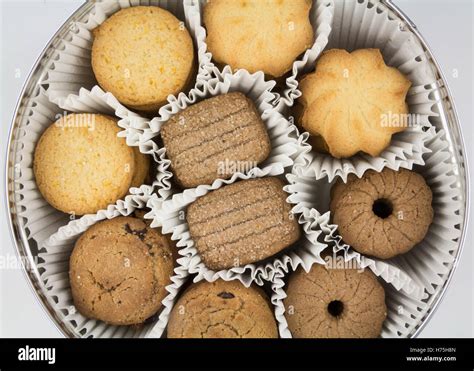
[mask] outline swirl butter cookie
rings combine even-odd
[[[164,104],[169,95],[175,95],[184,90],[192,79],[195,70],[194,65],[194,47],[190,34],[181,21],[168,11],[156,6],[135,6],[118,11],[94,30],[94,39],[92,49],[92,68],[99,84],[103,89],[110,92],[123,104],[140,111],[154,111]]]
[[[219,63],[229,65],[234,69],[245,69],[252,73],[261,71],[272,77],[280,77],[290,70],[294,61],[313,44],[314,33],[309,16],[312,0],[281,0],[277,1],[259,0],[209,0],[204,9],[204,22],[207,29],[207,41],[208,49],[212,54],[215,61]]]
[[[218,280],[214,282],[200,282],[189,287],[178,301],[171,312],[167,332],[168,338],[278,338],[278,332],[275,319],[267,297],[261,290],[253,286],[247,288],[238,281],[228,281]]]
[[[351,53],[340,49],[333,49],[323,53],[316,65],[316,71],[306,76],[301,82],[300,87],[302,94],[299,103],[303,106],[302,111],[301,126],[312,135],[318,147],[323,147],[335,158],[346,158],[363,151],[372,156],[379,156],[382,151],[390,145],[392,135],[405,130],[408,126],[405,123],[409,109],[405,99],[412,83],[397,69],[386,65],[379,49],[360,49]]]
[[[86,317],[93,318],[115,325],[123,325],[140,324],[155,314],[161,307],[161,301],[166,295],[165,287],[170,284],[174,266],[172,247],[168,238],[148,226],[140,219],[129,217],[119,217],[100,222],[88,229],[77,241],[70,259],[70,283],[75,307]]]
[[[95,213],[113,203],[127,194],[135,173],[135,159],[134,150],[126,144],[125,139],[117,136],[120,130],[115,119],[99,114],[71,114],[62,118],[50,126],[42,135],[36,147],[34,157],[34,172],[37,185],[42,195],[52,206],[61,211],[78,215]]]

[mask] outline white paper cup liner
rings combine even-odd
[[[179,254],[183,257],[178,261],[187,269],[189,273],[196,275],[196,280],[204,279],[210,282],[220,279],[227,281],[239,279],[247,288],[254,282],[260,285],[264,282],[262,275],[268,269],[267,265],[272,263],[252,264],[247,264],[243,266],[217,271],[212,270],[206,267],[200,257],[189,232],[189,227],[184,217],[187,206],[199,198],[226,185],[234,183],[239,180],[244,180],[257,178],[261,178],[267,176],[281,176],[284,171],[282,167],[268,167],[264,170],[256,169],[247,174],[237,173],[227,180],[217,180],[210,186],[200,186],[194,189],[186,190],[180,194],[176,194],[170,199],[159,204],[158,210],[153,202],[150,204],[152,209],[153,217],[152,227],[160,226],[165,234],[172,233],[171,239],[178,242],[176,244],[179,249]]]
[[[150,122],[149,129],[145,130],[144,137],[152,137],[158,135],[163,124],[174,115],[190,106],[203,100],[223,94],[238,91],[244,94],[253,101],[266,127],[272,147],[269,157],[262,163],[248,172],[250,174],[257,172],[272,172],[283,173],[284,169],[292,166],[296,157],[305,150],[304,146],[295,125],[290,124],[285,118],[272,107],[271,103],[275,97],[271,90],[276,83],[265,81],[263,73],[250,74],[243,69],[234,74],[226,75],[222,81],[216,78],[201,82],[199,86],[187,94],[181,93],[176,97],[172,97],[169,103],[161,108],[158,116]],[[163,167],[170,167],[170,162],[166,158],[166,148],[159,148],[155,143],[155,151],[161,151],[164,160]],[[187,197],[199,190],[201,186],[183,191]],[[173,175],[169,170],[166,174],[168,184]]]
[[[295,100],[301,96],[301,91],[298,90],[298,79],[310,72],[314,69],[315,62],[327,45],[330,34],[332,30],[332,25],[334,13],[334,0],[314,0],[310,14],[310,19],[314,29],[315,39],[313,46],[305,52],[302,58],[294,62],[290,75],[286,80],[286,85],[282,93],[278,95],[277,99],[274,103],[279,111],[284,111],[285,109],[294,105]]]
[[[188,283],[193,284],[203,281],[204,278],[189,273],[188,269],[180,263],[180,266],[175,269],[175,274],[172,278],[173,283],[166,288],[169,294],[162,300],[163,310],[161,311],[157,321],[146,333],[145,338],[160,338],[164,336],[169,320],[170,314],[180,297],[186,289]],[[271,289],[273,283],[262,280],[254,281],[253,283],[261,287],[265,285]],[[273,300],[271,300],[272,295],[269,295],[270,304],[273,304]],[[182,261],[180,258],[178,262]]]
[[[41,85],[45,88],[50,100],[62,108],[74,111],[82,101],[87,101],[89,95],[99,88],[91,66],[91,54],[93,38],[92,31],[113,14],[122,9],[134,6],[158,6],[171,12],[179,19],[184,22],[194,42],[198,67],[196,75],[196,84],[199,80],[208,78],[208,66],[211,57],[206,53],[206,45],[202,43],[204,31],[200,23],[198,5],[191,0],[178,1],[160,0],[125,0],[119,1],[105,0],[97,2],[86,16],[83,22],[73,22],[69,30],[51,52],[50,61],[45,67],[46,73]],[[122,118],[137,115],[116,101],[123,115]]]
[[[321,231],[314,229],[311,223],[301,218],[297,221],[302,225],[303,233],[301,239],[286,250],[264,261],[233,268],[217,271],[207,268],[202,261],[190,235],[188,225],[184,217],[187,206],[200,197],[227,184],[231,184],[236,181],[269,176],[282,176],[281,169],[269,168],[267,171],[258,170],[251,174],[235,174],[230,180],[218,180],[211,186],[201,186],[191,192],[185,191],[181,194],[177,194],[170,199],[162,201],[156,200],[150,204],[152,210],[148,216],[155,218],[151,226],[161,226],[163,233],[172,233],[171,239],[178,242],[176,247],[180,248],[179,253],[183,257],[179,259],[180,264],[185,267],[189,273],[196,275],[196,281],[204,279],[210,282],[220,279],[227,281],[238,279],[247,287],[254,283],[262,285],[264,281],[272,281],[274,273],[282,266],[296,266],[301,265],[307,268],[307,262],[314,261],[323,262],[319,254],[328,246],[320,239]]]
[[[313,0],[313,4],[310,13],[310,20],[313,27],[314,35],[314,42],[312,46],[304,52],[303,56],[299,58],[294,62],[288,77],[285,80],[286,83],[281,92],[275,93],[276,95],[273,104],[281,112],[286,108],[293,105],[294,100],[298,98],[301,94],[297,88],[298,84],[297,79],[301,74],[309,72],[314,66],[315,61],[326,46],[328,42],[328,38],[331,31],[331,26],[334,10],[334,0]],[[218,67],[211,61],[208,66],[207,70],[212,75],[222,80],[225,75],[235,73],[229,65]],[[196,0],[201,14],[201,26],[204,31],[202,45],[206,45],[206,31],[202,22],[202,18],[203,10],[208,0]],[[209,60],[212,60],[212,53],[208,52]]]
[[[87,229],[98,222],[121,216],[129,216],[135,211],[149,206],[150,199],[159,198],[155,195],[151,196],[139,196],[131,195],[126,197],[125,201],[120,201],[94,215],[86,215],[63,226],[40,246],[39,258],[43,261],[38,264],[41,277],[42,290],[47,300],[64,326],[78,337],[109,338],[145,337],[146,333],[159,322],[158,318],[154,324],[146,324],[140,327],[130,326],[117,326],[109,325],[101,321],[85,317],[77,311],[74,305],[70,288],[69,273],[69,260],[76,241]],[[171,279],[173,283],[168,286],[167,290],[182,278],[182,268],[177,266],[174,275]],[[162,310],[167,309],[167,303],[164,299]]]
[[[20,161],[15,173],[15,200],[19,210],[19,216],[23,219],[28,239],[38,244],[43,242],[61,226],[67,225],[72,216],[61,212],[51,206],[43,197],[37,187],[34,176],[33,167],[34,152],[38,141],[44,131],[52,124],[67,113],[49,101],[42,88],[38,87],[36,91],[28,101],[22,114],[21,128],[20,133],[16,139],[19,150]],[[153,156],[155,162],[151,161],[150,166],[156,166],[156,175],[151,184],[144,184],[138,188],[132,187],[128,193],[137,197],[150,195],[156,192],[162,197],[167,197],[169,193],[169,184],[166,170],[168,165],[162,157],[162,153],[154,148],[152,140],[144,137],[129,137],[125,131],[119,133],[120,137],[125,137],[128,145],[139,147],[141,152]],[[97,95],[89,95],[90,103],[84,112],[113,114],[113,111],[104,110],[102,105],[103,99],[114,99],[108,94],[101,94],[96,91]],[[118,126],[124,126],[123,119],[118,122]]]
[[[366,154],[358,154],[346,159],[337,159],[327,154],[318,153],[314,151],[308,154],[304,174],[320,179],[326,176],[331,180],[336,177],[341,177],[346,181],[348,174],[354,173],[360,178],[368,169],[380,171],[385,167],[397,170],[401,167],[406,168],[423,164],[423,154],[427,152],[423,144],[426,139],[425,127],[431,127],[430,118],[437,114],[433,109],[436,102],[437,79],[435,69],[415,35],[410,32],[403,21],[399,20],[381,2],[369,0],[349,0],[345,1],[335,1],[334,17],[327,50],[337,48],[351,51],[363,48],[380,48],[386,64],[398,68],[413,84],[407,96],[407,102],[409,106],[409,113],[413,115],[406,130],[393,136],[391,144],[377,157],[373,157]]]
[[[178,298],[182,291],[184,285],[190,278],[189,272],[180,264],[175,270],[175,275],[171,279],[173,283],[166,287],[168,294],[162,301],[163,308],[159,315],[157,322],[148,329],[145,335],[146,338],[161,338],[165,331],[168,324],[170,314]]]
[[[431,139],[425,143],[430,152],[425,155],[426,166],[417,166],[412,169],[421,174],[431,188],[433,195],[434,220],[424,240],[407,253],[387,260],[366,257],[356,252],[349,246],[343,243],[342,238],[337,233],[337,225],[330,224],[329,204],[330,200],[330,185],[323,180],[319,181],[293,173],[287,175],[289,184],[286,189],[291,195],[288,200],[295,205],[294,212],[303,212],[303,214],[316,219],[325,236],[325,242],[329,244],[335,244],[335,251],[344,250],[348,258],[357,260],[362,267],[368,267],[377,275],[396,288],[415,298],[424,298],[433,295],[440,289],[446,277],[454,263],[457,250],[457,242],[461,234],[459,227],[463,219],[463,194],[456,180],[456,174],[459,170],[453,164],[448,142],[444,138],[446,134],[442,130],[437,133],[432,127],[428,133]]]
[[[401,291],[396,290],[393,286],[382,281],[385,291],[385,300],[387,307],[387,317],[383,324],[381,335],[382,338],[403,338],[410,337],[422,318],[426,313],[430,306],[425,301],[415,298]],[[286,273],[281,270],[273,279],[272,286],[273,293],[271,300],[273,304],[281,338],[292,338],[292,334],[288,327],[288,323],[286,318],[287,312],[284,304],[284,300],[287,296],[285,289]]]

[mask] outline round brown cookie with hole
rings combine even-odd
[[[284,300],[286,318],[289,328],[294,338],[373,338],[379,336],[386,316],[385,291],[372,272],[368,270],[344,269],[329,269],[322,265],[315,264],[307,274],[301,267],[291,275],[286,292],[288,297]]]
[[[171,312],[167,332],[168,338],[278,338],[278,330],[269,301],[263,291],[253,286],[247,288],[238,281],[228,281],[218,280],[214,282],[200,282],[189,287],[178,301]]]
[[[73,299],[76,307],[84,316],[97,319],[115,325],[124,325],[139,324],[155,314],[161,307],[161,301],[166,295],[165,287],[170,284],[174,266],[174,262],[170,240],[148,226],[140,219],[129,217],[119,217],[100,222],[92,226],[80,237],[76,243],[70,259],[70,281]]]
[[[340,180],[332,187],[330,208],[333,222],[338,225],[338,230],[344,241],[359,252],[382,259],[388,259],[407,252],[423,240],[433,220],[432,195],[431,190],[421,175],[411,171],[403,169],[397,172],[390,169],[385,169],[381,172],[368,171],[359,179],[354,176],[350,176],[346,185]]]

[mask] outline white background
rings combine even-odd
[[[1,163],[3,169],[8,132],[15,105],[24,82],[32,66],[49,40],[55,32],[82,2],[78,0],[14,0],[0,0],[0,65],[1,69],[0,122]],[[413,20],[429,43],[445,74],[454,96],[467,146],[468,157],[474,165],[473,106],[473,33],[474,5],[472,0],[396,0],[395,3]],[[22,272],[17,269],[0,269],[0,337],[57,337],[61,336],[40,306],[30,289]],[[474,242],[472,227],[468,232],[463,254],[457,271],[445,297],[439,308],[421,334],[421,337],[473,337],[473,259],[472,246]],[[15,255],[6,221],[4,181],[1,187],[2,210],[0,214],[0,254],[5,258]]]

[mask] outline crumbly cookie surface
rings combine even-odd
[[[252,286],[246,289],[239,281],[228,281],[218,280],[212,283],[206,282],[200,282],[189,287],[178,301],[171,312],[166,334],[170,338],[278,338],[277,326],[267,296],[259,289]]]
[[[36,182],[40,191],[46,200],[55,208],[66,213],[81,215],[95,213],[120,199],[127,194],[133,177],[135,173],[135,162],[133,150],[126,143],[125,139],[116,136],[120,130],[115,119],[107,116],[96,114],[71,114],[62,118],[50,126],[42,135],[35,150],[34,161],[34,170]]]
[[[233,92],[208,99],[196,104],[177,114],[164,124],[160,132],[177,182],[184,188],[196,187],[202,184],[210,184],[217,179],[228,179],[236,172],[246,172],[255,167],[267,158],[271,150],[270,140],[265,126],[253,102],[240,92]]]
[[[92,49],[92,67],[99,84],[104,90],[109,91],[122,103],[134,109],[145,111],[154,111],[164,104],[169,95],[176,95],[184,89],[193,77],[194,69],[194,49],[191,37],[183,23],[167,10],[154,6],[135,6],[118,11],[94,30],[94,39]]]
[[[140,324],[153,315],[161,308],[161,301],[166,295],[165,287],[170,283],[174,265],[172,247],[168,239],[157,231],[149,227],[140,219],[129,217],[118,217],[113,219],[97,223],[87,230],[77,241],[70,259],[70,283],[75,306],[86,317],[95,318],[114,325],[123,325]]]

